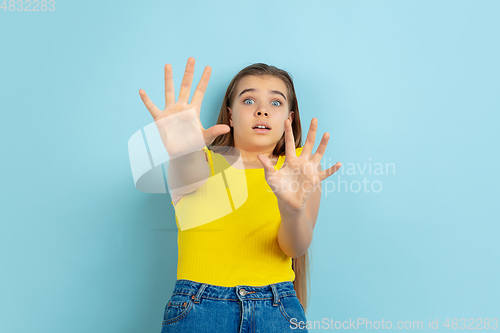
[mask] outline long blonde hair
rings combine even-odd
[[[292,128],[295,141],[295,148],[302,147],[302,134],[298,103],[295,92],[292,77],[285,71],[276,67],[261,63],[255,63],[241,70],[231,81],[226,91],[221,107],[218,119],[216,124],[225,124],[230,126],[228,109],[234,102],[234,96],[236,87],[239,81],[244,77],[249,75],[260,76],[273,76],[281,79],[286,84],[288,98],[291,103],[289,103],[289,112],[294,111],[294,116],[292,124]],[[294,288],[301,303],[305,311],[307,311],[309,288],[310,290],[309,269],[309,249],[305,254],[297,258],[292,258],[292,268],[295,274]],[[234,129],[232,126],[230,132],[217,137],[209,147],[210,148],[219,146],[234,147]],[[277,143],[273,151],[274,156],[284,155],[285,151],[285,134],[281,138]]]

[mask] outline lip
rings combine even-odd
[[[265,126],[269,128],[270,129],[265,131],[268,131],[272,129],[270,125],[266,122],[264,121],[259,121],[255,123],[252,127],[252,129],[256,130],[253,128],[260,125],[263,126]]]
[[[260,133],[264,134],[270,132],[270,130],[266,129],[254,128],[253,130],[258,133]]]

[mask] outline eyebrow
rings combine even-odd
[[[281,92],[276,90],[271,90],[267,92],[277,94],[280,94],[286,101],[286,99],[285,95]],[[248,92],[252,92],[257,90],[253,88],[249,88],[251,89],[246,89],[241,92],[238,96],[240,96],[245,93]]]

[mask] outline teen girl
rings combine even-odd
[[[202,101],[210,76],[211,68],[207,66],[195,91],[192,100],[188,103],[194,71],[195,58],[189,57],[177,103],[175,99],[171,65],[165,65],[165,83],[166,107],[162,112],[154,105],[142,89],[138,92],[160,129],[169,157],[169,187],[179,230],[177,279],[172,295],[165,308],[162,333],[173,332],[307,332],[305,312],[307,306],[308,250],[319,210],[322,181],[342,167],[340,162],[322,172],[320,163],[328,143],[329,134],[325,133],[315,154],[312,154],[317,126],[317,118],[312,119],[305,145],[301,147],[302,135],[298,104],[292,79],[286,71],[260,63],[247,66],[235,76],[227,89],[216,125],[207,129],[202,127],[199,117]],[[232,155],[226,153],[228,148],[236,151],[241,167],[230,161]],[[245,182],[239,182],[238,176],[243,175]]]

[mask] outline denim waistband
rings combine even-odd
[[[208,298],[224,300],[240,300],[263,299],[273,299],[273,305],[277,305],[280,297],[292,295],[296,295],[292,281],[286,281],[264,286],[252,286],[240,285],[233,287],[228,287],[220,286],[183,279],[177,279],[175,285],[173,294],[180,294],[191,295],[195,303],[199,303],[201,298]]]

